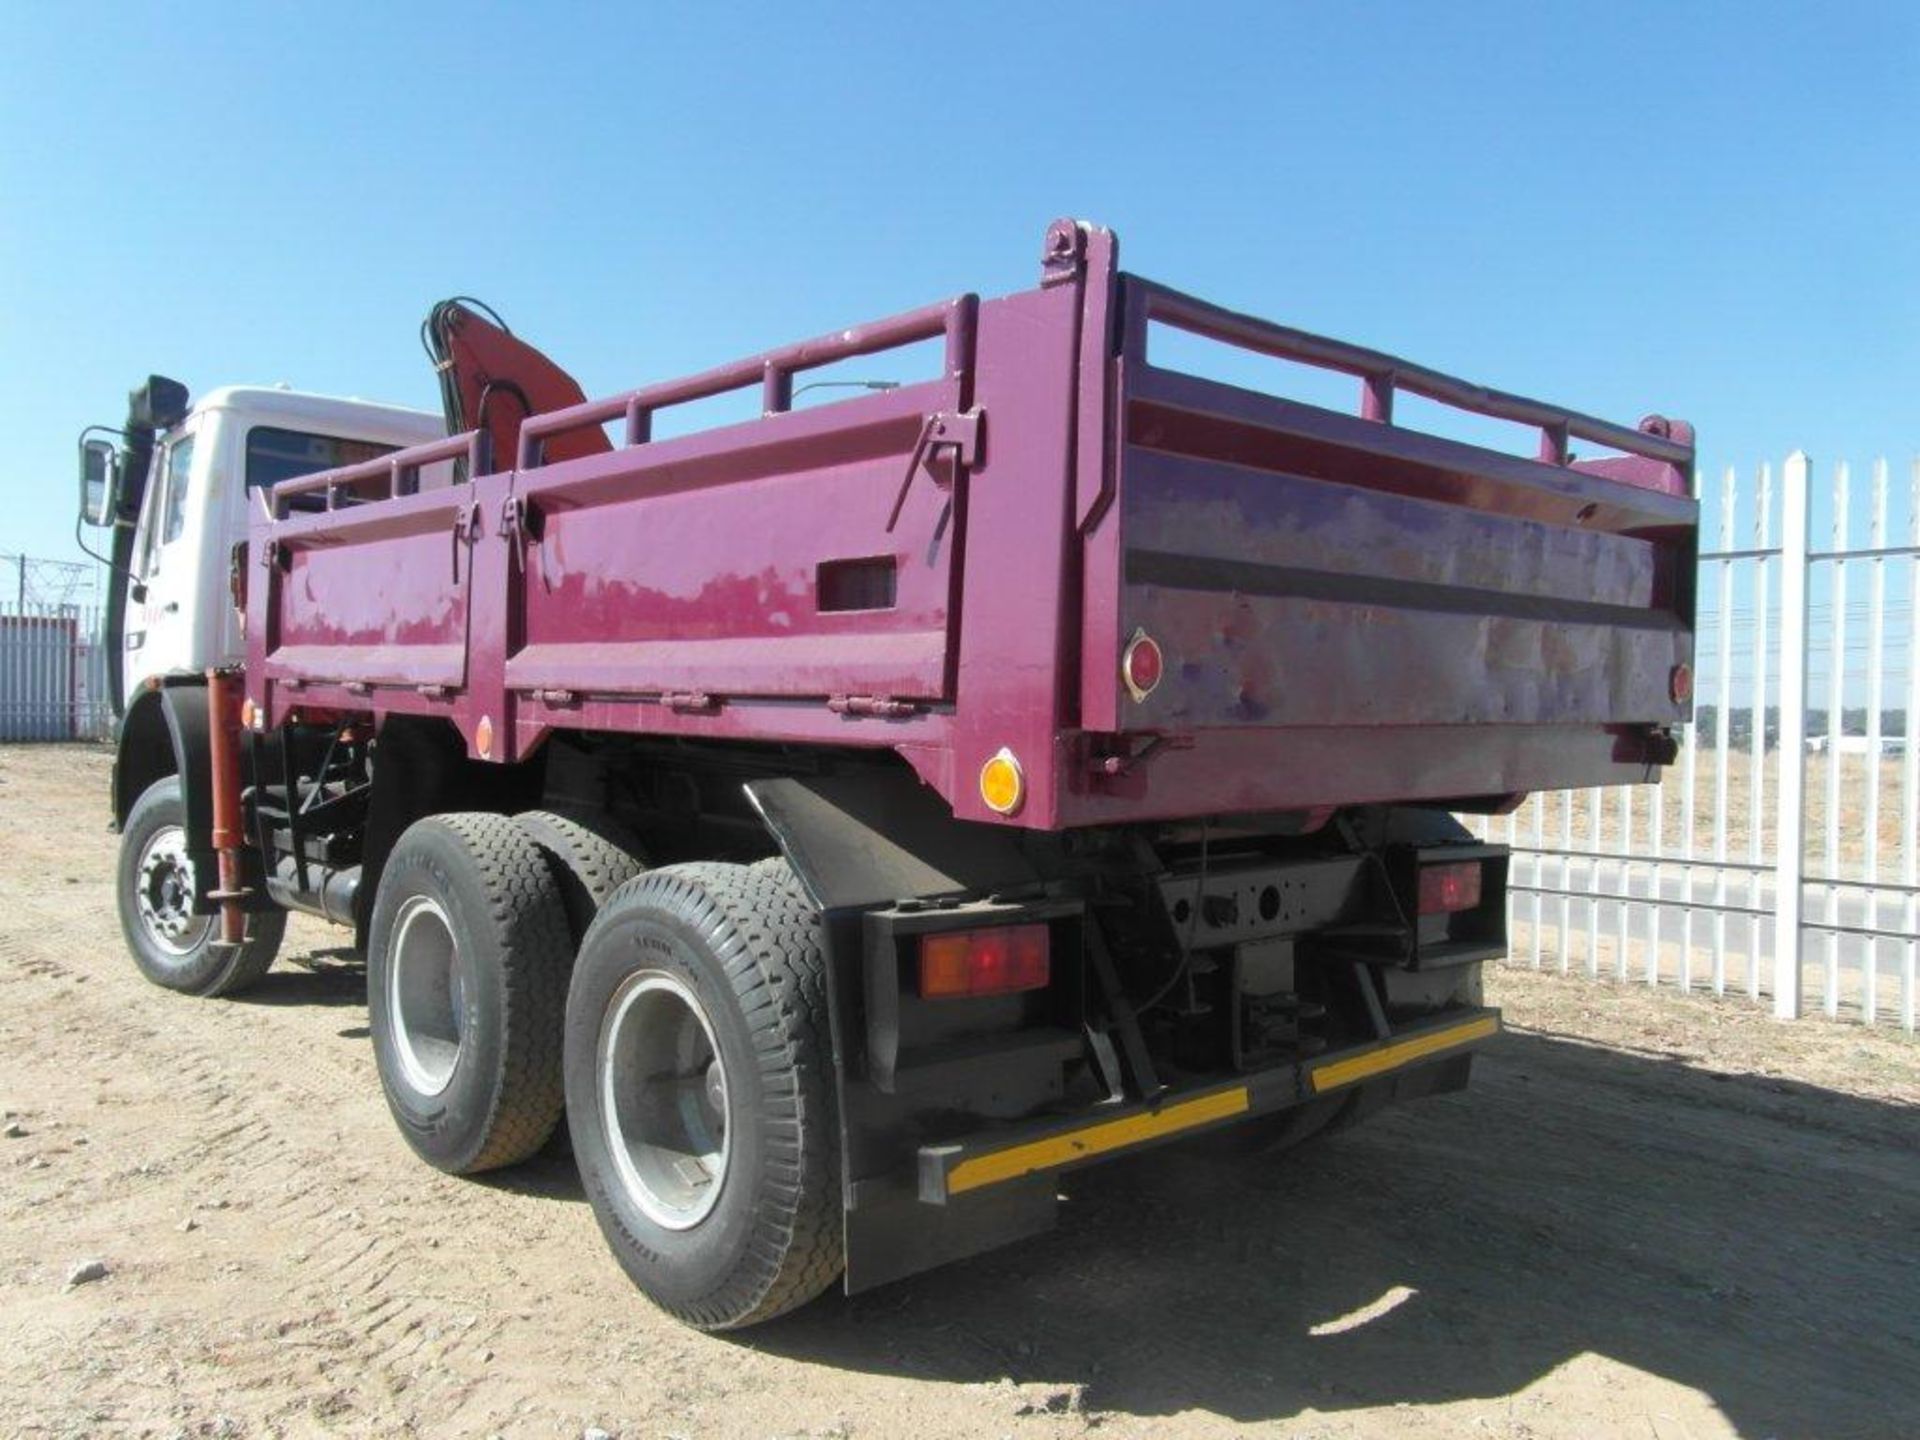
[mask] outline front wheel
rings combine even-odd
[[[837,1127],[823,960],[816,917],[785,866],[690,864],[650,871],[616,890],[585,936],[569,991],[563,1063],[572,1146],[596,1219],[623,1269],[650,1298],[684,1322],[709,1330],[738,1328],[773,1318],[815,1297],[838,1277],[843,1253]]]
[[[219,915],[192,909],[197,889],[196,863],[187,845],[185,805],[178,775],[158,780],[137,799],[123,828],[116,880],[116,901],[123,932],[140,972],[157,986],[205,998],[236,993],[257,982],[270,968],[284,935],[286,912],[274,909],[246,913],[243,942],[235,949],[218,944]]]

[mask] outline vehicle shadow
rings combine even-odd
[[[1544,1402],[1527,1389],[1576,1358],[1593,1355],[1700,1392],[1744,1436],[1897,1436],[1920,1425],[1920,1110],[1759,1076],[1719,1076],[1659,1055],[1624,1053],[1549,1035],[1508,1032],[1479,1061],[1470,1091],[1402,1108],[1290,1154],[1236,1162],[1173,1147],[1069,1177],[1060,1225],[1052,1235],[848,1300],[832,1298],[740,1337],[740,1343],[826,1365],[921,1378],[1077,1387],[1081,1409],[1150,1417],[1195,1410],[1245,1422],[1404,1403],[1495,1400],[1503,1423]],[[1646,1434],[1654,1419],[1610,1400],[1605,1381],[1589,1375],[1596,1415]]]
[[[305,951],[294,961],[285,958],[253,985],[231,997],[229,1003],[248,1005],[292,1006],[364,1005],[366,996],[366,966],[350,946]]]
[[[553,1134],[538,1152],[527,1160],[504,1169],[489,1171],[469,1177],[475,1183],[505,1192],[548,1200],[585,1205],[586,1195],[573,1156],[566,1123],[563,1118]]]

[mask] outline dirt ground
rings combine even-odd
[[[851,1300],[835,1297],[740,1337],[706,1337],[671,1324],[629,1288],[607,1255],[562,1153],[479,1184],[442,1177],[413,1160],[389,1123],[373,1072],[360,973],[324,927],[296,921],[280,966],[247,1001],[185,1001],[145,985],[124,955],[110,903],[105,755],[89,748],[0,748],[0,1144],[0,1432],[11,1435],[481,1435],[682,1437],[1107,1436],[1901,1437],[1920,1430],[1920,1045],[1815,1019],[1783,1027],[1746,1007],[1510,971],[1491,985],[1513,1028],[1480,1062],[1471,1091],[1395,1111],[1293,1156],[1239,1164],[1169,1149],[1074,1176],[1056,1234]],[[75,1266],[99,1260],[106,1277],[69,1288]]]

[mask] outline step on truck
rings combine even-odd
[[[1111,232],[1066,220],[1046,230],[1035,287],[985,301],[973,294],[597,401],[478,302],[445,302],[426,323],[444,417],[268,391],[219,391],[199,406],[159,376],[135,391],[127,426],[83,443],[83,518],[109,527],[125,699],[113,784],[122,926],[141,971],[177,992],[231,994],[268,970],[290,910],[349,926],[365,954],[372,1043],[393,1119],[422,1160],[455,1174],[524,1162],[562,1126],[607,1244],[641,1290],[689,1324],[726,1329],[772,1318],[840,1281],[855,1292],[1047,1230],[1067,1171],[1171,1140],[1271,1150],[1396,1103],[1459,1089],[1499,1019],[1482,1001],[1481,968],[1504,952],[1508,858],[1453,817],[1505,811],[1535,789],[1645,782],[1671,761],[1690,705],[1697,523],[1689,427],[1661,417],[1618,425],[1227,310],[1122,271]],[[1404,395],[1526,428],[1523,455],[1395,423]],[[1261,388],[1268,360],[1350,376],[1347,410],[1290,400]],[[1156,358],[1172,331],[1238,353],[1248,384],[1206,378]],[[677,433],[674,408],[744,390],[756,416]],[[889,377],[795,404],[854,359]]]

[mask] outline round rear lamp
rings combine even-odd
[[[1670,696],[1674,703],[1682,705],[1689,703],[1694,695],[1694,675],[1690,665],[1683,663],[1674,666],[1670,674]]]
[[[1144,701],[1160,682],[1164,673],[1164,657],[1159,645],[1142,629],[1136,629],[1123,652],[1122,663],[1122,677],[1131,696],[1137,702]]]

